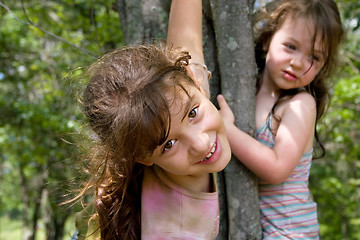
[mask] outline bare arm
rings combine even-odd
[[[287,179],[296,167],[303,154],[311,149],[314,131],[316,112],[314,99],[309,94],[302,94],[295,97],[287,104],[281,117],[281,122],[278,129],[275,140],[275,144],[272,149],[266,146],[239,129],[234,124],[234,116],[222,95],[218,97],[219,104],[221,109],[220,111],[225,123],[227,135],[229,140],[232,152],[239,160],[259,177],[271,183],[280,183]]]
[[[191,58],[192,56],[192,61],[204,64],[202,40],[202,0],[173,0],[170,11],[168,31],[167,40],[167,44],[172,45],[176,47],[181,47],[190,52]]]

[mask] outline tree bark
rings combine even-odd
[[[152,42],[155,40],[162,40],[166,39],[166,35],[168,23],[168,15],[170,10],[171,0],[116,0],[116,8],[119,14],[120,22],[122,29],[124,38],[127,45],[131,45]]]
[[[27,178],[24,172],[25,167],[21,164],[19,164],[19,172],[21,187],[21,191],[22,201],[24,206],[23,215],[24,230],[23,237],[24,240],[32,240],[36,239],[36,235],[37,231],[36,230],[39,217],[41,200],[41,196],[45,186],[44,182],[45,178],[43,177],[44,173],[40,171],[33,175],[38,177],[31,179]],[[30,215],[30,211],[31,207],[33,210],[31,217]],[[30,195],[30,188],[34,192]],[[32,199],[28,196],[33,195]]]
[[[232,1],[210,0],[210,4],[212,12],[212,18],[214,21],[214,30],[216,38],[217,52],[221,84],[221,92],[227,100],[236,118],[235,123],[240,129],[253,135],[255,132],[255,81],[257,72],[256,68],[252,30],[252,14],[255,0],[241,1]],[[223,171],[224,175],[225,187],[229,221],[228,223],[229,239],[261,239],[260,219],[258,206],[258,184],[256,176],[246,168],[233,156],[229,164]]]
[[[69,208],[65,206],[59,206],[58,203],[63,203],[65,200],[65,196],[59,191],[53,191],[57,186],[52,184],[51,180],[57,177],[50,173],[52,172],[46,171],[44,173],[44,188],[42,192],[41,201],[41,209],[42,219],[45,225],[46,237],[47,240],[59,240],[63,239],[65,228],[65,223],[68,218],[72,213],[72,211],[69,211]],[[50,164],[55,162],[53,158],[51,158],[48,160]],[[58,171],[64,171],[65,169],[59,167]],[[52,167],[54,168],[55,163]],[[50,167],[45,168],[49,169]]]
[[[34,238],[34,232],[32,232],[32,228],[30,223],[29,210],[30,209],[29,202],[29,197],[28,193],[29,191],[27,185],[27,180],[24,171],[24,166],[20,164],[19,165],[19,173],[21,188],[21,194],[23,206],[23,233],[23,240],[29,240]]]
[[[216,105],[216,97],[220,92],[225,96],[236,117],[236,125],[244,131],[254,134],[255,130],[255,86],[256,68],[253,42],[251,17],[255,0],[240,1],[236,0],[203,0],[203,37],[205,62],[212,73],[210,88],[212,102]],[[258,198],[257,178],[237,160],[233,158],[225,169],[218,174],[218,178],[221,224],[217,239],[234,239],[238,240],[261,239],[261,233]],[[116,7],[119,13],[120,20],[126,44],[131,45],[150,42],[157,40],[165,40],[166,36],[169,10],[172,0],[116,0]]]

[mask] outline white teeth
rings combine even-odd
[[[213,146],[213,147],[211,151],[202,161],[204,161],[208,159],[212,156],[216,149],[216,142]]]

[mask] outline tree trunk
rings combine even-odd
[[[171,0],[116,0],[116,8],[119,14],[120,22],[122,29],[124,38],[127,45],[131,45],[144,43],[151,42],[154,40],[162,40],[166,39],[166,35],[168,23],[168,15],[170,10]]]
[[[38,177],[31,180],[27,178],[24,172],[24,167],[21,163],[19,166],[19,172],[21,187],[21,191],[22,201],[24,206],[23,215],[23,225],[24,230],[23,237],[24,240],[32,240],[36,239],[36,233],[40,210],[42,192],[43,192],[45,184],[44,182],[45,180],[43,172],[39,172],[33,175]],[[33,196],[30,200],[30,188],[33,192]],[[30,209],[34,209],[33,210],[32,214],[30,218]]]
[[[212,16],[217,47],[217,61],[219,68],[221,83],[221,92],[227,100],[236,118],[235,123],[242,130],[251,134],[255,134],[255,89],[256,69],[253,38],[252,31],[252,16],[254,0],[244,1],[232,1],[210,0],[210,5],[212,12]],[[229,221],[228,223],[229,239],[261,239],[260,217],[258,203],[258,185],[256,176],[241,164],[234,156],[223,172],[224,176],[225,186]]]
[[[256,67],[254,53],[251,16],[255,0],[240,1],[236,0],[203,0],[203,37],[205,62],[212,74],[210,85],[211,99],[216,106],[216,95],[222,93],[226,98],[236,117],[236,125],[241,129],[251,134],[255,133],[255,87]],[[254,240],[261,239],[261,233],[258,198],[257,178],[236,159],[232,159],[224,171],[218,173],[218,179],[221,223],[218,239]],[[171,0],[116,0],[116,7],[119,13],[120,20],[126,44],[131,45],[166,39],[168,17]]]
[[[30,204],[28,192],[29,192],[27,184],[27,180],[24,171],[24,166],[20,164],[19,167],[19,172],[21,188],[21,194],[23,206],[23,240],[29,240],[34,239],[34,233],[30,223],[30,219],[29,214]]]
[[[52,240],[62,240],[63,238],[64,233],[65,223],[67,219],[67,217],[61,216],[60,217],[54,218],[53,219],[53,230],[54,232]],[[49,238],[48,240],[50,240]]]
[[[42,218],[45,226],[46,236],[46,240],[59,240],[63,239],[65,224],[69,216],[72,212],[68,208],[64,206],[60,206],[57,204],[65,201],[64,196],[60,191],[52,191],[55,187],[50,183],[45,185],[45,181],[44,182],[44,186],[47,186],[43,190],[41,198],[41,208]],[[44,174],[44,179],[49,183],[49,173],[47,170]],[[54,162],[54,159],[49,159],[49,163]]]

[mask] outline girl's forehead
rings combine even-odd
[[[326,44],[323,38],[322,29],[318,29],[318,28],[314,19],[308,17],[300,16],[293,18],[289,16],[288,16],[281,25],[279,29],[277,30],[284,29],[290,33],[293,33],[295,37],[297,35],[299,41],[304,40],[312,45],[316,51],[322,52],[326,49],[324,44]]]
[[[297,17],[290,15],[288,15],[281,24],[278,28],[278,30],[282,28],[286,28],[291,31],[296,29],[297,30],[299,29],[304,31],[304,34],[309,34],[313,35],[314,33],[315,28],[315,24],[313,20],[305,17],[297,16]]]
[[[188,109],[193,97],[195,87],[187,84],[183,86],[176,86],[170,90],[166,93],[166,97],[168,102],[170,113],[172,115],[176,115],[187,110]]]

